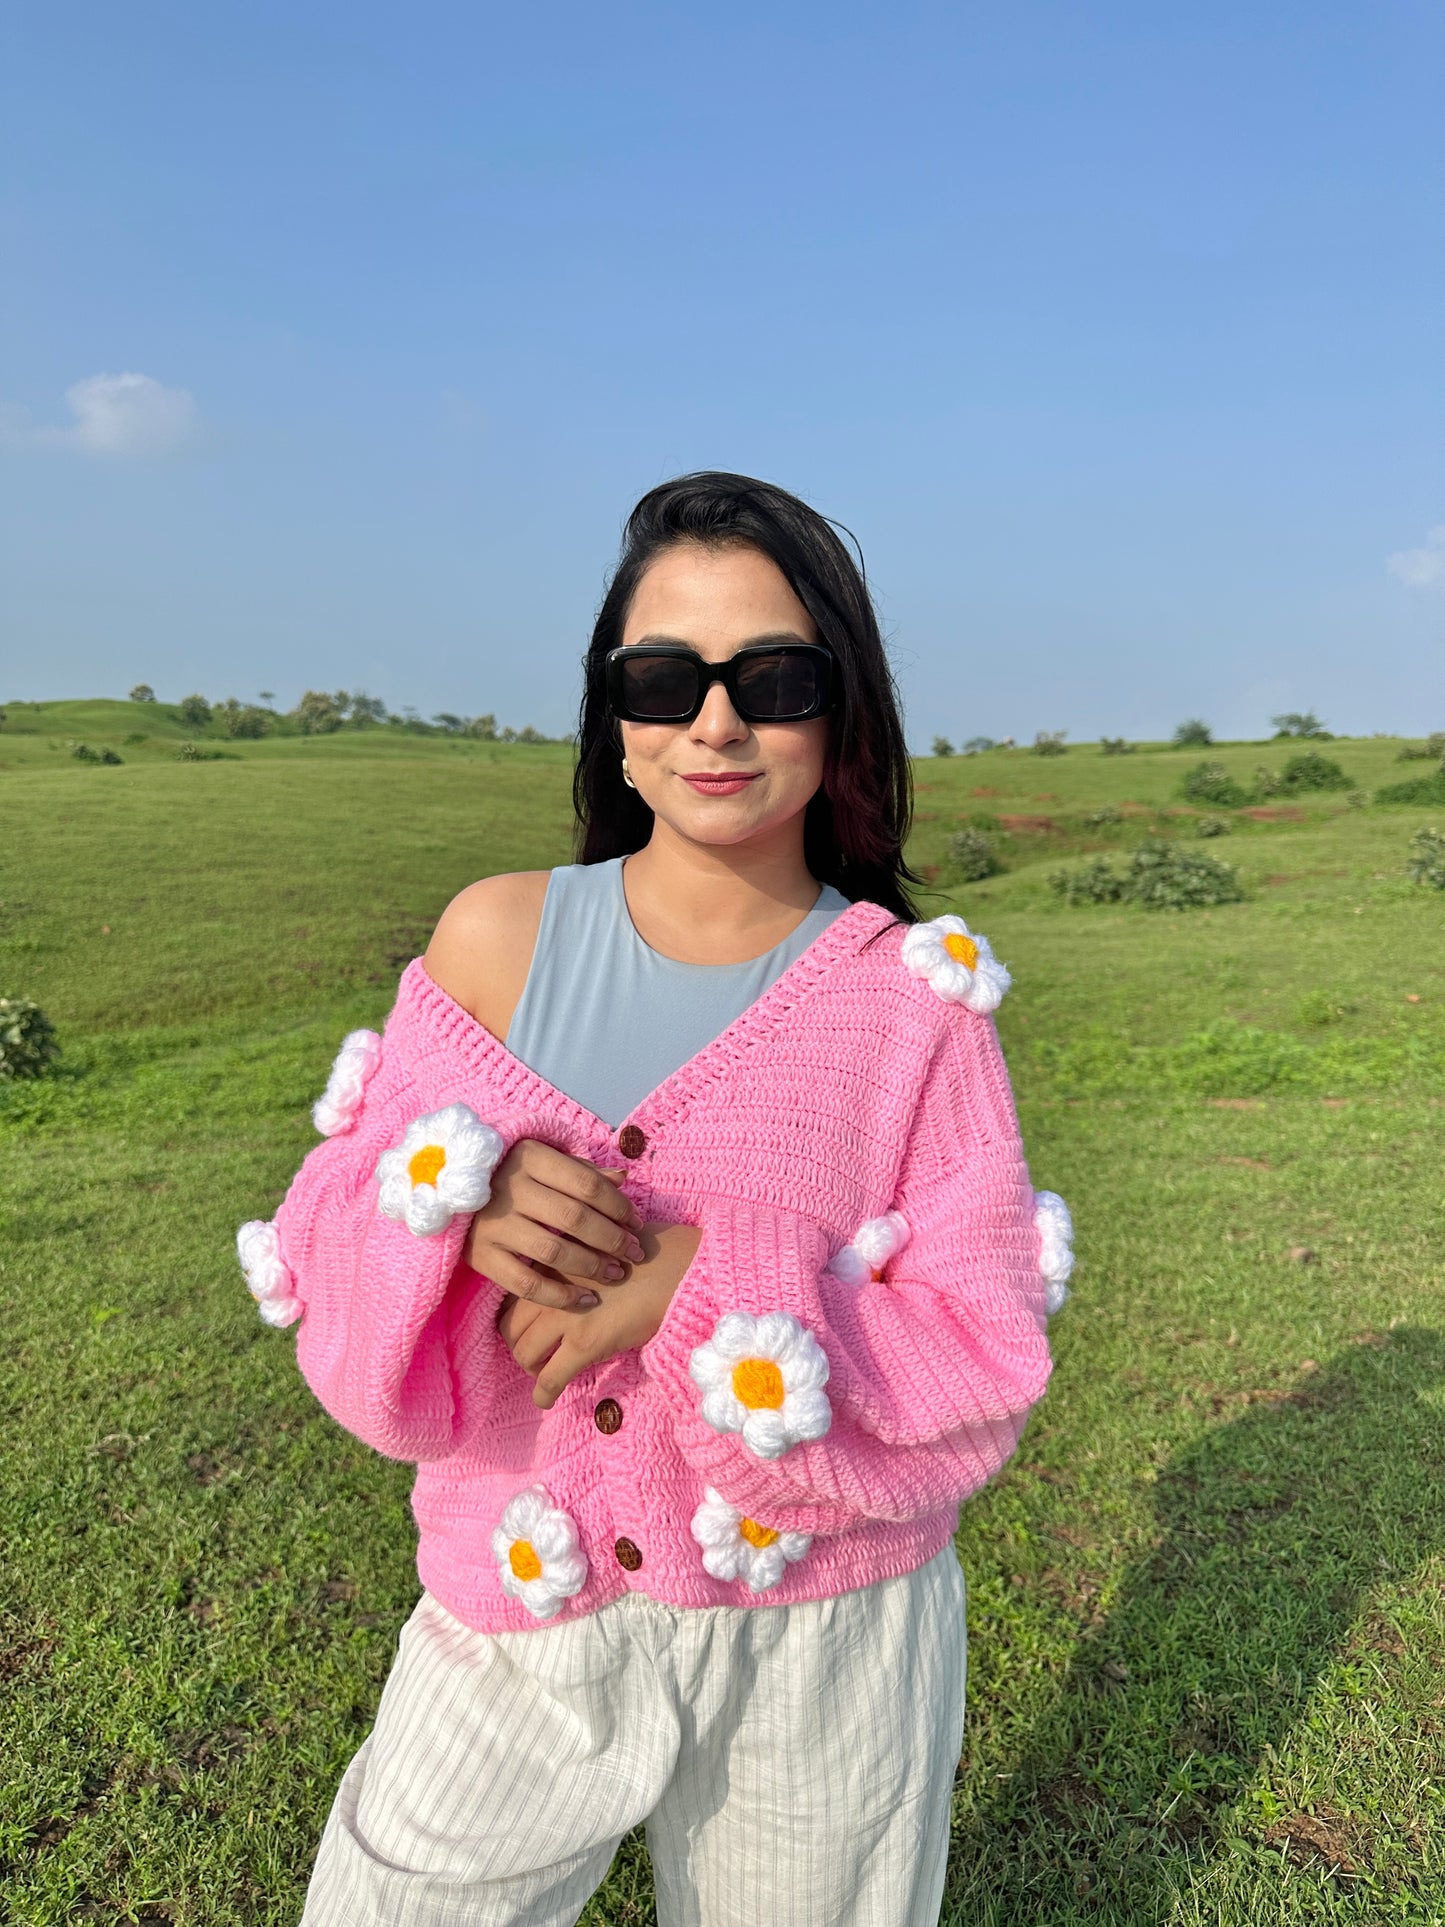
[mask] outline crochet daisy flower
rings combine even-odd
[[[523,1489],[509,1501],[490,1540],[504,1593],[522,1603],[537,1620],[552,1619],[565,1601],[580,1591],[587,1577],[587,1561],[580,1549],[577,1528],[569,1515],[553,1505],[545,1488],[539,1484]]]
[[[901,1213],[892,1211],[883,1216],[865,1221],[859,1228],[850,1244],[842,1248],[827,1265],[826,1271],[848,1283],[857,1286],[880,1280],[886,1263],[906,1246],[911,1235],[909,1226]]]
[[[1065,1201],[1056,1193],[1046,1191],[1034,1194],[1034,1222],[1041,1239],[1039,1267],[1045,1281],[1046,1310],[1050,1316],[1058,1312],[1070,1295],[1066,1285],[1075,1263],[1072,1248],[1073,1228],[1071,1215]]]
[[[294,1293],[294,1277],[280,1253],[279,1240],[275,1224],[269,1221],[248,1221],[239,1228],[236,1240],[238,1257],[248,1287],[257,1302],[261,1318],[271,1326],[284,1327],[298,1320],[304,1307]]]
[[[498,1131],[480,1121],[466,1104],[457,1102],[440,1111],[417,1118],[408,1126],[401,1145],[384,1151],[374,1171],[380,1187],[379,1208],[384,1216],[402,1222],[416,1236],[430,1236],[444,1230],[455,1215],[474,1213],[489,1201],[491,1176],[505,1149]]]
[[[788,1565],[802,1558],[812,1543],[811,1536],[795,1532],[779,1532],[748,1518],[726,1501],[714,1488],[706,1488],[704,1500],[691,1521],[691,1533],[702,1549],[702,1564],[710,1576],[723,1581],[744,1580],[755,1594],[777,1585]]]
[[[1012,981],[1007,968],[996,959],[986,938],[971,932],[961,916],[947,915],[909,927],[901,944],[901,959],[912,975],[925,979],[942,1000],[961,1003],[982,1016],[996,1010]]]
[[[831,1426],[831,1405],[822,1388],[829,1376],[829,1361],[814,1336],[789,1314],[774,1311],[758,1317],[733,1311],[719,1318],[710,1341],[692,1350],[688,1374],[703,1391],[702,1416],[716,1431],[740,1433],[743,1445],[761,1459],[777,1459],[801,1441],[821,1438]]]
[[[323,1094],[313,1107],[312,1116],[316,1130],[328,1138],[351,1129],[360,1110],[366,1086],[381,1061],[382,1039],[377,1033],[368,1029],[359,1029],[347,1035],[334,1062]]]

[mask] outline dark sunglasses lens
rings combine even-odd
[[[819,696],[820,668],[816,658],[799,653],[780,651],[775,654],[760,653],[743,659],[739,666],[738,689],[740,703],[745,714],[754,720],[803,717],[816,710]]]
[[[698,675],[692,663],[678,657],[649,657],[640,655],[634,660],[623,659],[621,681],[628,709],[638,719],[670,720],[690,716],[697,705]]]

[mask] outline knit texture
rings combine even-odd
[[[299,1305],[298,1363],[319,1399],[341,1424],[384,1454],[420,1464],[414,1495],[421,1580],[460,1620],[481,1631],[515,1630],[582,1616],[634,1589],[675,1607],[768,1604],[831,1596],[922,1566],[953,1534],[959,1505],[1006,1462],[1050,1373],[1040,1235],[1005,1069],[991,1020],[903,961],[904,932],[879,906],[859,902],[838,918],[748,1010],[612,1129],[525,1066],[411,962],[349,1127],[309,1154],[275,1217],[279,1258]],[[460,1259],[474,1204],[438,1224],[453,1105],[496,1135],[451,1137],[474,1161],[489,1142],[498,1158],[528,1135],[600,1165],[626,1165],[623,1188],[644,1220],[699,1225],[701,1244],[652,1342],[583,1373],[545,1414],[494,1327],[502,1293]],[[736,1578],[709,1572],[693,1522],[730,1509],[746,1546],[809,1541],[797,1558],[734,1561]],[[386,1216],[379,1207],[378,1165],[390,1185],[408,1170],[426,1209]],[[867,1255],[829,1268],[862,1235]],[[897,1213],[882,1244],[865,1226]]]

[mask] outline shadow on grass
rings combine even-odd
[[[1368,1600],[1388,1574],[1405,1579],[1445,1542],[1445,1413],[1422,1395],[1445,1379],[1445,1335],[1399,1328],[1349,1348],[1292,1394],[1256,1403],[1176,1458],[1158,1478],[1156,1549],[1130,1578],[1104,1622],[1085,1635],[1053,1704],[1014,1759],[989,1762],[1013,1771],[982,1786],[955,1837],[944,1922],[1003,1926],[1090,1920],[1147,1923],[1178,1918],[1178,1901],[1239,1848],[1240,1833],[1259,1842],[1269,1833],[1268,1814],[1236,1806],[1251,1780],[1291,1738],[1319,1680],[1363,1618],[1365,1641],[1394,1656],[1405,1650],[1394,1629],[1367,1623]],[[1305,1820],[1293,1833],[1294,1850],[1327,1865],[1349,1843],[1325,1822]],[[1245,1863],[1238,1894],[1252,1885]]]

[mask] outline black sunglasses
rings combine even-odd
[[[636,722],[689,723],[697,717],[712,683],[722,681],[737,716],[747,723],[801,721],[823,715],[831,705],[833,657],[825,646],[800,641],[749,643],[723,662],[712,663],[681,643],[641,643],[613,648],[604,659],[608,708],[615,718]]]

